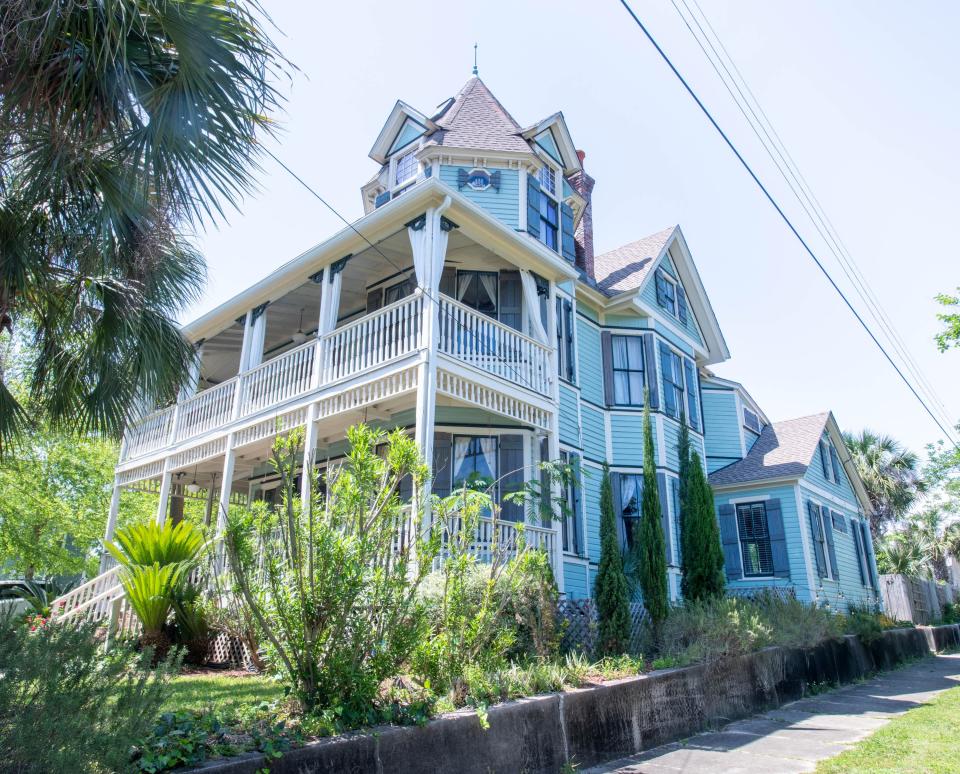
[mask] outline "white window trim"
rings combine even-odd
[[[391,193],[391,198],[399,192],[404,191],[417,181],[421,173],[421,167],[420,162],[415,156],[417,149],[414,148],[409,150],[402,149],[391,157],[389,166],[387,190]],[[413,175],[400,183],[396,183],[396,175],[398,163],[400,159],[405,158],[413,154],[415,163]]]

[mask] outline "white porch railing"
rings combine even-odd
[[[318,339],[306,343],[233,378],[166,409],[154,413],[129,427],[121,463],[201,436],[315,390],[344,381],[414,353],[426,346],[421,329],[425,296],[419,292],[370,313]],[[543,396],[550,396],[550,349],[537,341],[448,297],[441,297],[438,351],[515,385],[523,386]]]
[[[486,517],[479,520],[475,534],[468,547],[468,552],[484,563],[490,563],[495,559],[502,561],[514,558],[518,552],[522,541],[527,548],[543,550],[550,559],[552,565],[556,557],[557,535],[553,529],[523,523],[519,523],[498,519],[495,524],[492,518]],[[454,516],[448,528],[449,532],[454,534],[460,529],[459,518]],[[446,558],[448,554],[444,547],[438,561]]]
[[[543,395],[550,395],[549,369],[550,351],[548,347],[502,323],[444,295],[440,302],[440,326],[439,351],[494,375]]]
[[[374,368],[395,358],[409,354],[420,348],[421,344],[420,330],[422,313],[423,297],[419,292],[414,295],[393,303],[331,332],[322,339],[324,358],[322,377],[324,383],[332,383]]]

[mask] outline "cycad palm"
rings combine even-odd
[[[918,470],[918,457],[889,436],[879,435],[865,428],[858,434],[844,433],[844,440],[856,465],[875,512],[871,518],[871,530],[875,538],[879,537],[884,526],[902,517],[924,489]]]
[[[219,212],[252,187],[257,157],[256,132],[271,129],[266,113],[278,104],[271,77],[284,64],[264,31],[257,6],[223,0],[9,0],[0,7],[0,330],[32,339],[35,356],[25,369],[33,403],[55,425],[117,434],[132,406],[166,401],[174,395],[193,354],[172,320],[199,292],[206,272],[203,261],[181,230]],[[26,407],[0,382],[0,450],[29,425]]]
[[[883,573],[911,576],[925,576],[929,574],[930,568],[926,546],[920,536],[911,536],[901,533],[897,533],[886,537],[879,545],[877,556],[878,569]]]

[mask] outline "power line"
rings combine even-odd
[[[640,20],[626,0],[619,0],[622,5],[712,125],[798,241],[834,289],[894,370],[926,412],[947,438],[951,439],[950,434],[890,355],[799,232],[792,222],[712,115],[646,27]],[[950,441],[957,448],[956,442]]]
[[[951,424],[945,405],[916,362],[877,298],[816,197],[737,65],[696,0],[692,0],[724,56],[722,56],[686,0],[680,0],[702,36],[696,34],[675,0],[670,0],[673,6],[758,139],[828,248],[833,254],[845,275],[878,324],[929,401],[939,409],[940,418]],[[704,45],[704,39],[714,55],[709,54]],[[717,61],[727,75],[726,79],[717,66]],[[739,99],[732,91],[730,81],[739,95]],[[744,88],[751,99],[744,94]],[[737,77],[730,71],[731,66]]]
[[[385,260],[398,272],[404,272],[408,270],[402,268],[388,256],[328,202],[295,172],[266,147],[261,146],[263,151],[269,156],[339,219],[345,224]],[[445,310],[440,301],[432,296],[426,288],[421,288],[424,296],[438,305],[439,310],[444,311],[457,329],[466,331],[484,350],[486,354],[497,358],[497,353],[491,351],[486,343],[477,334],[464,326],[449,310]],[[536,393],[537,391],[513,366],[509,361],[500,356],[499,361],[505,364],[516,377],[521,384]]]

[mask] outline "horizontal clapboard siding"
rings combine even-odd
[[[501,181],[499,191],[491,187],[483,191],[476,191],[468,186],[459,191],[464,197],[485,209],[506,225],[515,229],[519,227],[519,174],[517,170],[499,169]],[[465,167],[442,165],[440,169],[440,179],[455,190],[458,190],[458,170],[471,171]]]
[[[740,419],[738,415],[735,392],[727,390],[714,390],[703,386],[701,391],[704,419],[705,439],[708,473],[732,463],[741,458],[740,430]]]

